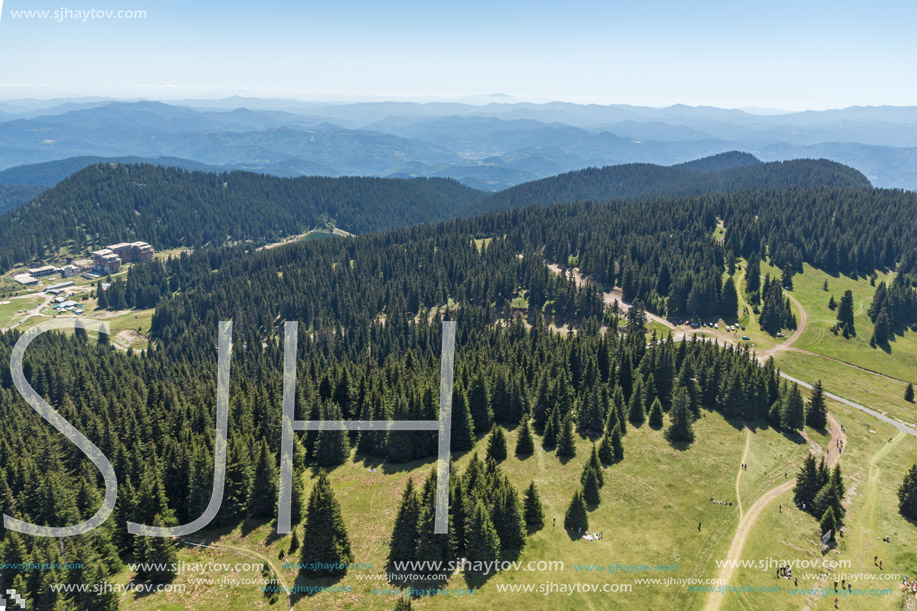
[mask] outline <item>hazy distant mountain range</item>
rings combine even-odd
[[[189,169],[247,170],[283,176],[319,176],[450,177],[479,190],[494,191],[572,170],[635,162],[671,165],[731,150],[746,151],[765,161],[823,157],[860,170],[875,186],[917,189],[917,107],[855,107],[839,110],[768,114],[704,107],[677,106],[654,108],[622,105],[600,106],[555,102],[543,104],[507,102],[486,104],[389,102],[345,104],[242,98],[191,100],[170,103],[113,101],[98,99],[0,102],[0,169],[59,160],[68,162],[0,174],[0,209],[15,206],[41,189],[86,165],[109,159],[143,161]]]

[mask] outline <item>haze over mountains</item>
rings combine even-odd
[[[390,102],[342,104],[244,98],[172,102],[124,102],[98,99],[0,102],[0,169],[79,157],[91,158],[41,170],[61,178],[84,166],[109,158],[134,157],[165,165],[199,169],[243,169],[282,176],[306,176],[448,177],[480,190],[493,191],[573,170],[636,162],[670,165],[733,150],[745,151],[764,161],[820,157],[848,165],[862,172],[877,187],[917,189],[917,107],[855,107],[839,110],[768,114],[704,107],[672,106],[666,108],[515,102],[481,104]],[[3,177],[0,206],[13,207],[43,183]],[[3,205],[8,196],[17,201]]]

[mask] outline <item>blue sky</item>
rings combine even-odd
[[[661,105],[680,103],[726,107],[831,108],[852,105],[917,105],[917,81],[914,77],[917,39],[911,31],[917,17],[917,3],[781,1],[763,3],[639,1],[619,2],[575,1],[562,3],[504,1],[327,1],[194,2],[170,0],[4,0],[0,28],[0,98],[82,96],[167,99],[234,95],[315,99],[425,99],[501,93],[523,99]],[[13,11],[61,10],[146,10],[146,19],[26,19],[13,17]]]

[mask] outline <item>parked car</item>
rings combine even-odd
[[[776,337],[779,338],[783,338],[784,336],[785,335],[781,332],[777,332],[779,333],[776,333]]]
[[[699,328],[700,326],[700,324],[696,322],[692,322],[690,326],[695,329]]]
[[[713,325],[715,329],[719,329],[719,327],[718,323],[714,323],[714,325]]]
[[[742,338],[742,340],[747,341],[751,340],[749,339],[751,338],[746,335],[743,335]]]
[[[745,326],[743,325],[741,325],[741,330],[745,331],[743,330],[745,330]]]

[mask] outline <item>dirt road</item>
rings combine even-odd
[[[740,519],[739,524],[731,542],[724,564],[717,577],[724,583],[728,585],[734,571],[734,565],[740,560],[740,556],[748,535],[759,516],[767,506],[794,487],[796,479],[789,477],[784,483],[768,491],[759,498]],[[841,453],[837,450],[836,443],[839,439],[846,445],[847,438],[840,425],[834,417],[829,414],[828,419],[828,428],[831,439],[827,452],[826,462],[832,467],[840,459]],[[708,596],[705,611],[717,611],[720,607],[723,597],[723,593],[711,592]],[[736,485],[738,490],[738,478]]]

